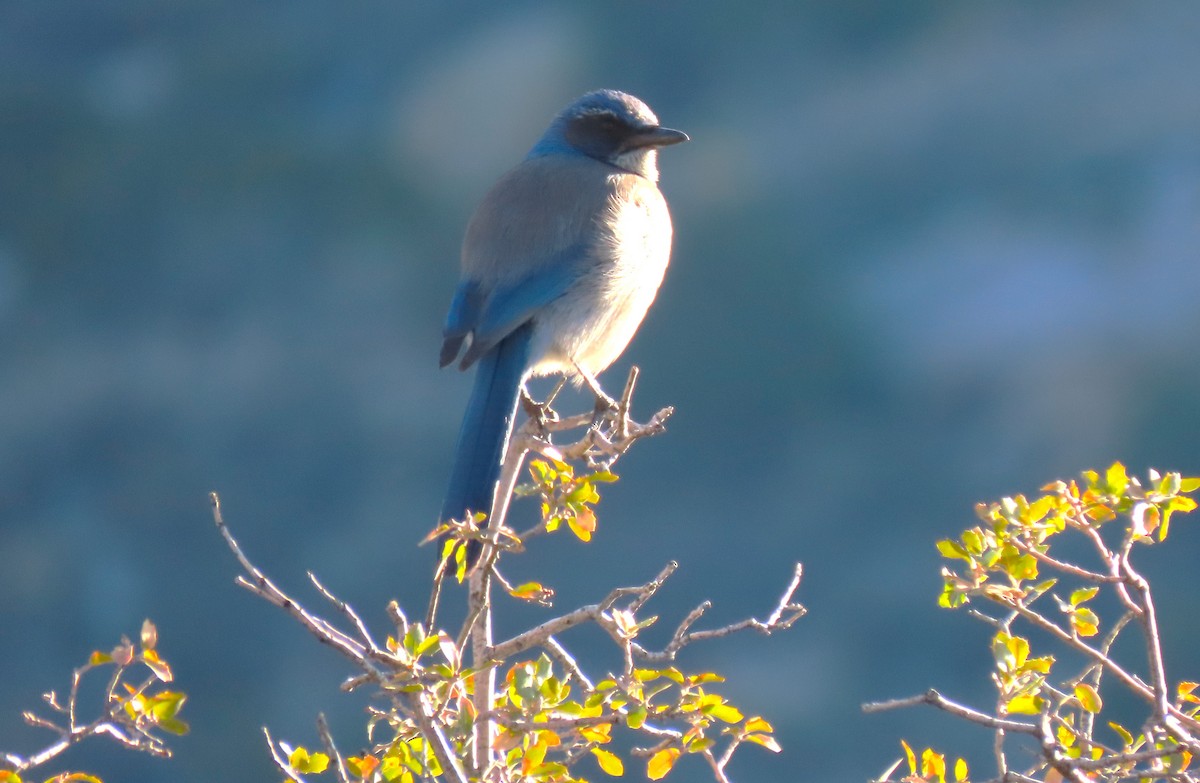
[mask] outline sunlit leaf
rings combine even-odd
[[[1094,636],[1098,633],[1099,623],[1099,618],[1093,611],[1085,607],[1082,607],[1071,613],[1070,617],[1071,625],[1079,636],[1086,637]]]
[[[708,706],[703,709],[703,713],[711,716],[730,724],[737,723],[743,719],[743,714],[735,707],[727,703],[721,703]]]
[[[568,523],[573,533],[583,542],[590,542],[593,534],[596,528],[596,518],[594,513],[590,508],[584,507],[579,509],[575,515],[568,519]]]
[[[1030,694],[1022,694],[1014,697],[1007,702],[1006,711],[1009,714],[1025,714],[1034,715],[1040,712],[1042,701],[1041,697]]]
[[[1087,683],[1080,683],[1074,687],[1074,696],[1079,701],[1082,708],[1088,712],[1095,714],[1101,711],[1102,707],[1102,702],[1098,693],[1094,687]]]
[[[902,747],[904,751],[909,770],[912,775],[916,775],[918,772],[916,757],[914,752],[910,745],[905,741],[901,740]]]
[[[626,724],[632,729],[639,729],[643,724],[647,716],[647,712],[645,708],[640,705],[635,705],[630,708],[626,715]]]
[[[648,762],[647,767],[647,777],[651,780],[660,780],[668,774],[681,754],[680,748],[666,748],[655,753]]]
[[[375,756],[369,754],[362,757],[357,757],[351,756],[346,759],[346,766],[352,775],[362,778],[368,778],[380,764],[379,759]]]
[[[1078,589],[1072,592],[1070,598],[1070,602],[1072,606],[1077,606],[1080,604],[1092,599],[1098,592],[1099,588],[1095,586]]]
[[[937,542],[936,546],[940,554],[944,557],[952,559],[958,559],[969,560],[970,556],[966,549],[959,543],[949,539],[945,539]]]
[[[945,773],[946,771],[944,755],[936,753],[931,749],[927,749],[922,752],[921,763],[921,771],[922,777],[926,778],[935,777],[939,783],[945,783]]]
[[[94,666],[108,663],[113,661],[112,656],[107,653],[97,650],[92,652],[89,658],[88,663],[89,666]],[[4,781],[1,777],[0,781]]]
[[[751,733],[745,735],[743,739],[760,745],[778,754],[782,749],[776,740],[771,736],[767,734]]]
[[[321,752],[309,753],[304,747],[298,747],[288,755],[288,764],[297,772],[303,774],[309,773],[318,774],[324,771],[328,766],[329,756]]]
[[[1109,494],[1118,495],[1122,495],[1130,483],[1124,465],[1119,462],[1114,462],[1112,466],[1106,471],[1105,480],[1105,489]]]
[[[153,622],[148,619],[144,620],[140,635],[142,647],[148,650],[152,650],[156,647],[157,641],[157,629]]]
[[[771,724],[761,717],[756,716],[748,719],[744,725],[744,729],[749,732],[765,732],[770,733],[774,730]]]
[[[622,760],[615,754],[599,748],[592,748],[591,751],[603,771],[610,776],[617,777],[623,776],[624,769]]]
[[[554,590],[543,585],[537,582],[528,582],[516,587],[510,591],[510,595],[521,600],[540,603],[545,603],[550,601],[554,596]]]

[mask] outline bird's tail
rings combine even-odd
[[[441,520],[462,519],[468,511],[490,513],[502,462],[513,427],[520,389],[528,363],[532,324],[527,322],[511,333],[478,361],[474,383],[459,434],[450,481],[441,512]],[[467,567],[474,566],[482,548],[478,542],[470,542],[467,551]]]

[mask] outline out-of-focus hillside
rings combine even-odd
[[[235,566],[212,529],[205,493],[220,490],[228,519],[262,567],[299,592],[309,569],[379,623],[388,598],[423,608],[433,552],[414,548],[437,514],[469,377],[435,369],[442,317],[457,275],[458,242],[469,211],[491,181],[523,155],[554,112],[579,93],[604,85],[634,92],[695,141],[665,151],[660,164],[677,231],[673,264],[657,304],[608,384],[618,386],[630,362],[642,366],[641,410],[676,405],[668,435],[639,445],[605,495],[598,538],[581,554],[567,541],[539,545],[561,563],[535,567],[566,607],[682,563],[657,610],[666,620],[711,597],[713,623],[767,610],[798,559],[808,564],[801,596],[811,614],[785,637],[732,640],[690,652],[688,665],[722,667],[736,702],[776,723],[784,755],[743,750],[734,775],[748,781],[862,780],[887,765],[902,734],[917,742],[959,737],[986,764],[986,740],[927,713],[862,717],[858,703],[940,685],[952,696],[987,700],[985,630],[933,607],[939,586],[934,541],[971,523],[971,504],[1116,460],[1198,474],[1200,291],[1200,11],[1191,3],[932,4],[663,2],[348,4],[48,0],[0,4],[0,666],[0,749],[25,752],[50,739],[19,720],[45,690],[65,688],[70,669],[152,616],[184,690],[192,729],[169,764],[96,745],[69,758],[112,780],[265,780],[272,776],[258,728],[310,743],[315,712],[327,710],[347,749],[360,742],[361,703],[336,694],[343,666],[282,616],[232,587]],[[1200,640],[1188,613],[1200,536],[1186,517],[1173,526],[1174,551],[1152,552],[1169,657],[1186,658]],[[676,775],[703,780],[699,764]],[[587,575],[568,554],[598,566]]]

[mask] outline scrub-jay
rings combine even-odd
[[[660,126],[654,113],[639,98],[615,90],[600,90],[583,95],[559,113],[522,162],[502,177],[485,196],[468,223],[461,256],[461,278],[447,316],[439,364],[444,367],[461,356],[460,370],[478,363],[474,384],[461,427],[441,520],[464,519],[468,512],[490,513],[523,382],[530,376],[561,373],[600,392],[594,378],[620,355],[637,330],[661,283],[669,260],[672,228],[667,205],[657,186],[657,148],[689,140],[685,133]],[[473,565],[481,549],[474,541],[467,550],[468,565]]]

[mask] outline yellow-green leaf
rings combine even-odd
[[[1027,714],[1032,715],[1040,713],[1042,698],[1031,694],[1023,694],[1014,697],[1007,702],[1007,714]]]
[[[647,777],[651,780],[660,780],[668,774],[681,754],[681,751],[677,748],[666,748],[655,753],[648,762],[647,767]]]
[[[927,779],[932,776],[936,778],[939,783],[945,783],[945,773],[946,771],[944,755],[937,753],[928,748],[922,752],[921,765],[922,777]]]
[[[947,539],[938,541],[936,545],[939,552],[943,557],[950,559],[958,559],[969,560],[970,556],[965,548],[957,542]]]
[[[510,591],[510,595],[521,600],[536,602],[545,602],[551,600],[554,596],[554,591],[537,582],[528,582],[516,587]]]
[[[765,734],[751,733],[745,735],[743,739],[760,745],[778,754],[782,749],[776,740],[772,736]]]
[[[1129,480],[1124,465],[1119,462],[1115,462],[1106,472],[1105,478],[1106,490],[1109,494],[1118,495],[1123,494],[1129,483]]]
[[[1102,702],[1098,693],[1094,687],[1087,683],[1081,683],[1075,686],[1074,692],[1075,698],[1079,701],[1082,708],[1088,712],[1095,714],[1100,712],[1102,708]]]
[[[1111,729],[1120,736],[1126,748],[1134,744],[1134,739],[1130,732],[1118,723],[1110,721],[1108,724]]]
[[[318,775],[328,767],[329,759],[328,755],[318,752],[310,754],[304,747],[298,747],[289,754],[288,763],[296,772],[303,774],[309,773]]]
[[[905,740],[900,740],[905,754],[906,761],[908,765],[910,773],[915,776],[918,772],[918,769],[915,754],[910,745]]]
[[[773,732],[773,728],[771,724],[761,717],[757,716],[748,719],[744,725],[744,729],[748,732],[764,732],[769,733]]]
[[[647,716],[647,712],[645,708],[639,705],[636,705],[630,708],[626,716],[626,722],[630,729],[639,729],[643,724]]]
[[[603,771],[610,776],[617,777],[623,776],[624,769],[622,760],[615,754],[599,748],[593,748],[591,751]]]
[[[578,510],[576,514],[568,519],[568,523],[572,531],[579,539],[585,543],[590,542],[592,535],[595,531],[596,527],[596,518],[594,513],[590,508],[584,507]]]
[[[1077,606],[1080,604],[1092,599],[1098,592],[1099,588],[1095,586],[1074,590],[1070,597],[1070,602],[1072,606]]]
[[[736,723],[743,719],[743,714],[735,707],[727,703],[720,703],[707,706],[701,711],[705,714],[714,717],[726,723]]]

